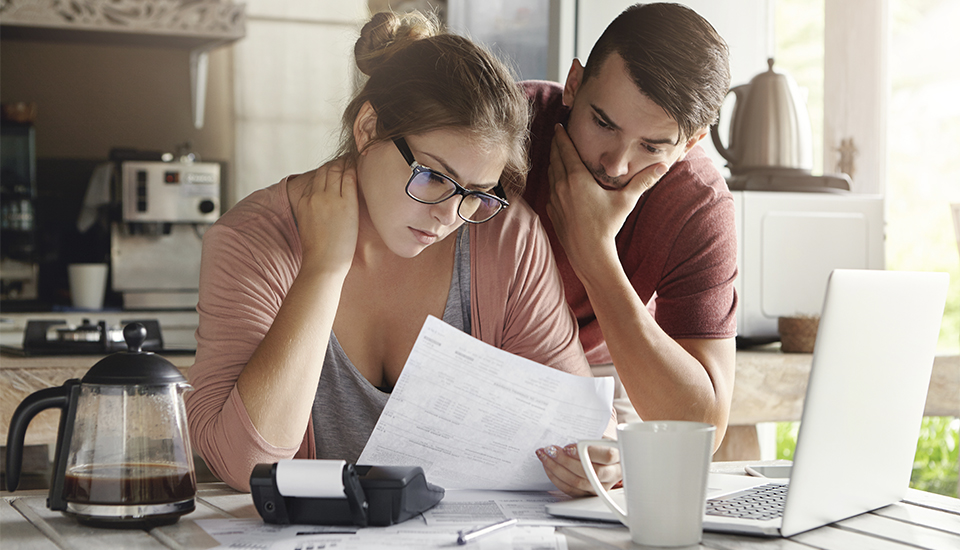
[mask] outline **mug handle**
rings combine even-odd
[[[614,440],[582,440],[577,443],[578,453],[587,477],[597,494],[624,525],[628,525],[627,513],[616,504],[603,487],[593,467],[588,454],[587,446],[603,446],[617,448],[619,449],[618,442]]]

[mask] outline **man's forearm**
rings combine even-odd
[[[643,420],[676,419],[707,422],[716,425],[718,446],[726,428],[732,393],[735,358],[735,346],[732,339],[718,340],[674,340],[661,329],[640,299],[617,260],[609,258],[592,263],[590,269],[578,273],[586,289],[614,364],[632,404]]]

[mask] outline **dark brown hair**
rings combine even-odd
[[[434,18],[417,12],[400,15],[390,12],[375,14],[363,28],[355,47],[356,66],[369,77],[343,114],[340,154],[351,156],[358,153],[353,135],[353,125],[363,104],[369,101],[377,113],[376,141],[380,141],[447,128],[464,131],[480,149],[481,154],[505,155],[506,165],[500,180],[507,190],[518,195],[522,192],[528,167],[527,152],[529,106],[522,92],[506,66],[486,50],[463,37],[443,32]]]
[[[727,45],[712,26],[694,11],[682,5],[666,3],[634,4],[622,12],[606,29],[591,50],[583,77],[584,82],[597,73],[611,53],[617,53],[623,59],[634,82],[639,90],[667,112],[680,126],[681,140],[716,122],[720,108],[729,88],[730,78]]]

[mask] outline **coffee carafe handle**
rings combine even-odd
[[[56,449],[56,461],[54,465],[53,480],[60,479],[60,490],[62,491],[62,474],[57,471],[66,466],[63,455],[69,448],[64,448],[64,442],[68,445],[73,428],[73,418],[79,393],[80,379],[69,379],[62,386],[48,388],[36,391],[23,400],[13,414],[8,432],[6,455],[6,482],[7,490],[13,492],[18,487],[22,464],[22,456],[26,429],[31,420],[41,411],[51,408],[60,408],[61,412]]]
[[[728,146],[724,146],[719,134],[719,127],[720,117],[718,112],[717,122],[711,126],[711,137],[718,153],[724,158],[732,164],[738,164],[739,160],[736,148],[736,141],[738,116],[738,111],[745,99],[746,95],[749,90],[749,84],[744,84],[733,87],[729,90],[727,95],[733,92],[735,101],[730,123],[729,132]]]

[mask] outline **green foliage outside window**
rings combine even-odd
[[[949,417],[927,417],[923,419],[911,481],[911,487],[931,492],[958,497],[958,449],[960,449],[960,419]]]
[[[960,473],[960,418],[952,417],[924,417],[921,426],[910,484],[912,488],[958,498],[958,473]],[[776,425],[776,459],[793,460],[799,426],[799,422],[781,422]]]

